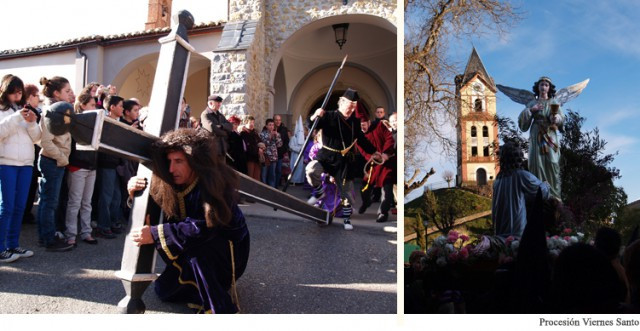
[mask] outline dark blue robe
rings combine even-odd
[[[210,313],[236,313],[238,309],[228,292],[231,287],[233,274],[237,280],[243,273],[246,267],[249,255],[250,245],[249,234],[244,216],[236,204],[232,205],[232,219],[228,227],[220,227],[208,228],[205,220],[203,203],[200,196],[200,188],[198,184],[184,199],[186,218],[181,221],[169,220],[163,224],[151,227],[151,232],[158,252],[166,264],[166,268],[155,282],[155,290],[162,301],[187,302],[188,306],[199,312]],[[235,271],[232,265],[232,254],[231,247],[233,247],[233,256]]]

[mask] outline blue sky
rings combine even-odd
[[[3,2],[2,10],[4,26],[20,27],[19,32],[5,33],[0,38],[0,50],[15,49],[62,41],[73,38],[90,36],[95,34],[102,35],[117,34],[144,30],[148,12],[148,1],[114,0],[93,3],[81,0],[67,0],[63,2],[46,0],[23,0],[21,1]],[[227,0],[204,1],[192,0],[172,0],[172,15],[183,9],[190,10],[196,22],[227,21]],[[42,25],[41,22],[49,22],[54,16],[58,22],[71,22],[67,24],[60,24],[51,29],[49,25]],[[109,20],[115,16],[118,20]]]
[[[540,76],[550,76],[558,89],[591,78],[590,83],[580,96],[564,106],[580,113],[586,119],[585,129],[599,128],[601,138],[608,141],[606,153],[620,152],[612,165],[620,169],[622,177],[615,184],[623,187],[628,195],[628,203],[640,199],[640,176],[636,173],[640,168],[640,80],[640,1],[593,1],[564,0],[560,1],[539,1],[513,2],[525,16],[505,35],[487,34],[481,37],[451,45],[450,56],[457,62],[462,72],[474,45],[488,72],[497,84],[529,89]],[[497,100],[498,114],[515,119],[523,108],[498,91]],[[435,167],[441,175],[446,169],[455,170],[455,161],[440,158],[435,158],[424,168]],[[441,176],[435,175],[433,182],[442,181]]]

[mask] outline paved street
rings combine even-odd
[[[242,313],[396,313],[397,297],[396,229],[398,220],[394,214],[387,223],[375,223],[375,214],[378,204],[372,205],[366,213],[352,217],[354,231],[344,231],[340,219],[330,226],[323,227],[262,205],[250,204],[242,208],[246,216],[251,236],[251,253],[249,263],[244,275],[237,283]],[[35,256],[0,266],[0,313],[118,313],[117,303],[125,294],[120,282],[113,273],[120,268],[124,234],[113,240],[100,239],[99,244],[94,246],[79,242],[77,248],[68,253],[50,253],[37,246],[37,226],[27,223],[23,228],[20,245],[35,250]],[[151,287],[143,295],[149,313],[187,313],[191,311],[182,304],[172,304],[159,301]],[[300,197],[307,195],[300,187],[290,187],[289,192]],[[159,259],[156,272],[162,272],[163,262]]]

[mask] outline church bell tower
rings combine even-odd
[[[495,178],[499,170],[499,164],[494,149],[494,143],[498,143],[498,125],[495,119],[496,111],[496,87],[493,80],[487,72],[475,48],[474,47],[465,69],[464,73],[455,77],[457,101],[457,172],[456,183],[460,186],[484,186],[490,184]]]

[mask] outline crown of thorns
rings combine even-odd
[[[203,146],[207,144],[209,138],[207,133],[200,130],[188,129],[177,129],[179,130],[172,131],[166,134],[159,140],[154,143],[154,147],[164,152],[172,150],[183,150],[187,155],[192,155],[194,149],[200,146]]]

